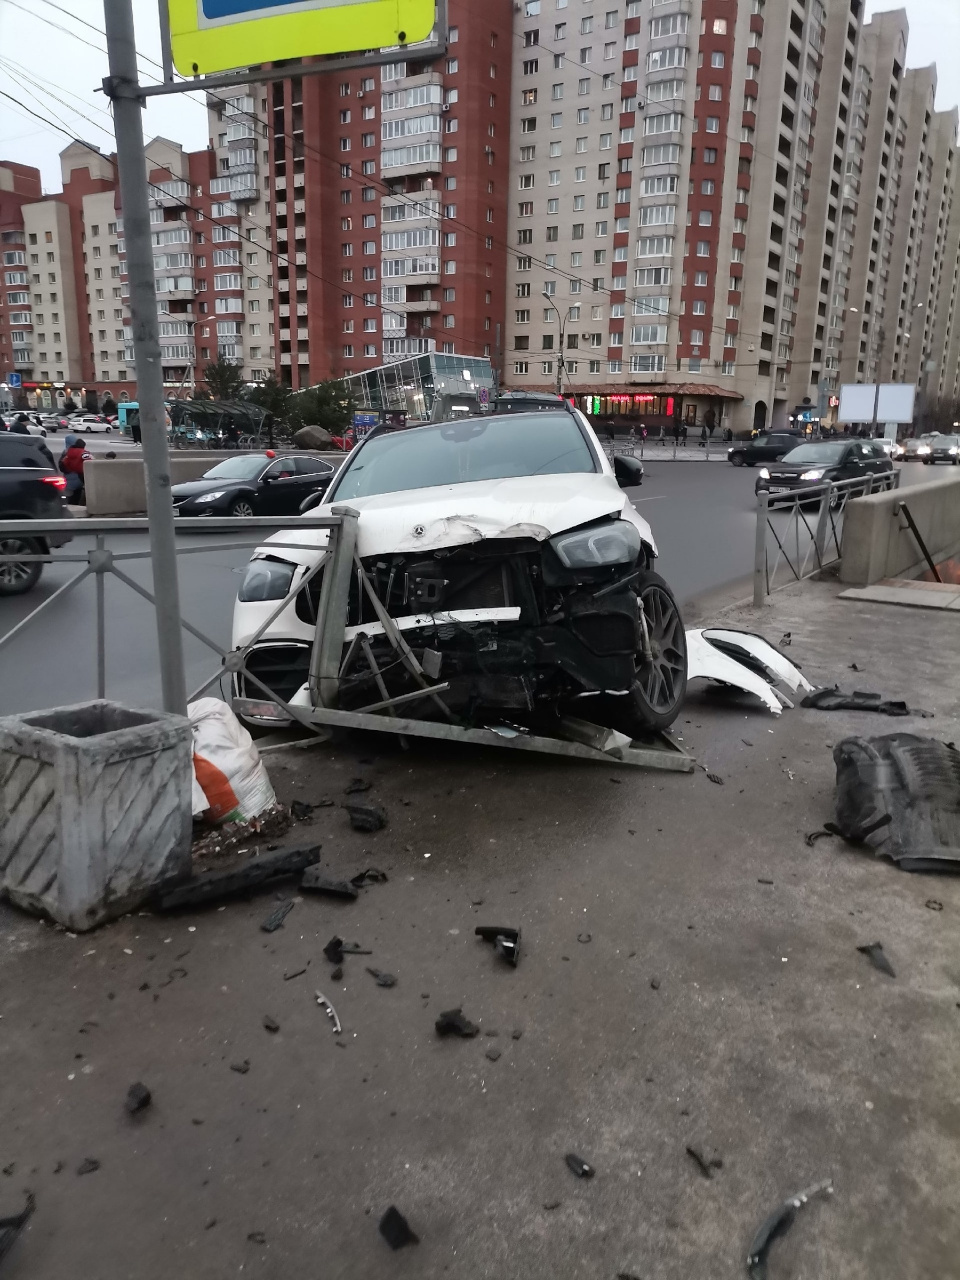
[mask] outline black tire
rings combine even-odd
[[[231,506],[229,513],[231,517],[242,518],[249,518],[255,514],[252,502],[246,498],[237,498]]]
[[[5,561],[0,563],[0,597],[21,595],[32,589],[37,583],[42,573],[43,565],[39,562],[18,563]],[[30,555],[42,553],[43,549],[35,540],[18,535],[7,535],[0,538],[0,555],[21,553]]]
[[[742,467],[745,465],[743,456],[738,454],[733,454],[730,458],[731,464],[736,467]]]

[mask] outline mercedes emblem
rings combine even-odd
[[[414,536],[419,538],[423,536],[425,532],[424,525],[419,524],[413,527],[413,532]]]

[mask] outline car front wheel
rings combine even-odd
[[[744,464],[744,460],[743,455],[733,454],[730,459],[732,465],[736,467],[742,467]]]
[[[230,516],[238,518],[248,518],[254,516],[254,511],[252,505],[248,499],[240,498],[235,501],[230,509]]]
[[[32,589],[40,578],[43,566],[39,561],[21,562],[2,560],[0,564],[0,596],[13,596],[23,594]],[[0,538],[0,556],[21,554],[30,555],[40,554],[43,550],[34,540],[16,535]]]

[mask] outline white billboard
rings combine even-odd
[[[841,423],[868,423],[873,421],[876,407],[876,418],[879,423],[912,423],[914,414],[915,387],[911,384],[888,384],[879,384],[879,398],[877,398],[877,384],[842,384],[840,391],[840,402],[837,420]]]

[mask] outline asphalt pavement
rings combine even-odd
[[[659,458],[647,447],[645,484],[628,492],[651,527],[660,553],[657,567],[684,606],[703,599],[741,598],[749,594],[754,552],[755,521],[754,472],[725,465]],[[95,593],[91,579],[55,603],[8,645],[0,649],[0,715],[80,701],[96,696]],[[106,581],[107,695],[131,705],[157,706],[160,696],[155,623],[151,605],[114,578]],[[203,550],[236,540],[188,535],[179,539],[187,553],[180,557],[181,614],[225,649],[229,647],[233,607],[240,575],[250,555],[246,550]],[[0,600],[0,636],[9,631],[77,572],[77,565],[47,566],[37,588],[26,597]],[[217,655],[190,635],[184,637],[189,692],[198,687],[217,667]],[[151,575],[148,560],[129,560],[124,570],[149,589]],[[129,536],[110,541],[114,551],[144,550],[146,539]],[[929,468],[904,466],[902,484],[931,479]],[[89,543],[80,537],[64,552],[83,554]],[[116,447],[120,442],[98,435],[97,446]]]

